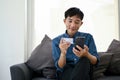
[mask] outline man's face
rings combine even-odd
[[[73,17],[68,17],[64,20],[64,24],[65,23],[68,35],[72,36],[71,37],[77,32],[79,28],[83,23],[81,19],[76,16],[71,16]]]

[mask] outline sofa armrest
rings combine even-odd
[[[27,67],[25,63],[20,63],[22,64],[17,64],[10,66],[11,78],[11,80],[31,80],[32,78],[32,71]]]

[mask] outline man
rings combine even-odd
[[[53,56],[55,63],[56,69],[57,67],[58,76],[59,80],[90,80],[90,66],[91,64],[94,65],[98,63],[99,57],[97,53],[96,46],[92,35],[88,33],[78,32],[79,29],[83,23],[82,21],[84,16],[83,12],[78,8],[76,7],[71,7],[73,8],[69,8],[66,12],[65,10],[65,15],[64,24],[66,25],[66,29],[65,33],[62,34],[53,39],[52,42]],[[79,37],[77,36],[81,37],[85,37],[85,39],[84,48],[79,47],[81,46],[76,45],[76,46],[74,45],[76,37]],[[69,39],[73,39],[73,43],[72,41],[69,41]],[[68,40],[65,40],[65,38],[68,38]],[[77,47],[78,49],[74,48]]]

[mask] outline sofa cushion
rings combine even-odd
[[[111,43],[109,47],[108,48],[107,52],[111,52],[114,53],[109,67],[108,68],[106,73],[112,75],[120,75],[120,41],[116,40],[115,38]]]
[[[55,79],[56,74],[54,73],[56,73],[56,69],[53,67],[45,67],[42,72],[44,77],[46,77],[48,79]]]
[[[31,79],[34,80],[57,80],[55,79],[48,79],[44,77],[38,77],[36,78]]]
[[[107,52],[120,53],[120,41],[119,41],[115,39],[113,39],[113,40],[109,46]]]
[[[100,60],[98,66],[94,66],[93,69],[93,78],[95,79],[101,77],[105,76],[104,75],[105,70],[106,71],[108,66],[109,66],[112,56],[113,53],[99,52],[98,53],[99,57],[100,55]]]
[[[52,41],[46,34],[42,41],[32,52],[30,57],[27,61],[26,64],[32,69],[39,74],[45,75],[43,76],[49,78],[51,77],[54,78],[56,73],[55,74],[55,70],[54,61],[52,57]],[[46,68],[50,68],[48,69],[46,71]],[[47,73],[51,73],[52,74],[47,74]],[[47,72],[44,72],[45,71]]]
[[[120,76],[103,76],[105,77],[101,77],[96,80],[120,80]]]

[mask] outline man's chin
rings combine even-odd
[[[71,31],[72,34],[75,34],[77,32],[75,31]]]
[[[74,35],[76,32],[76,30],[70,30],[68,33],[72,35]]]

